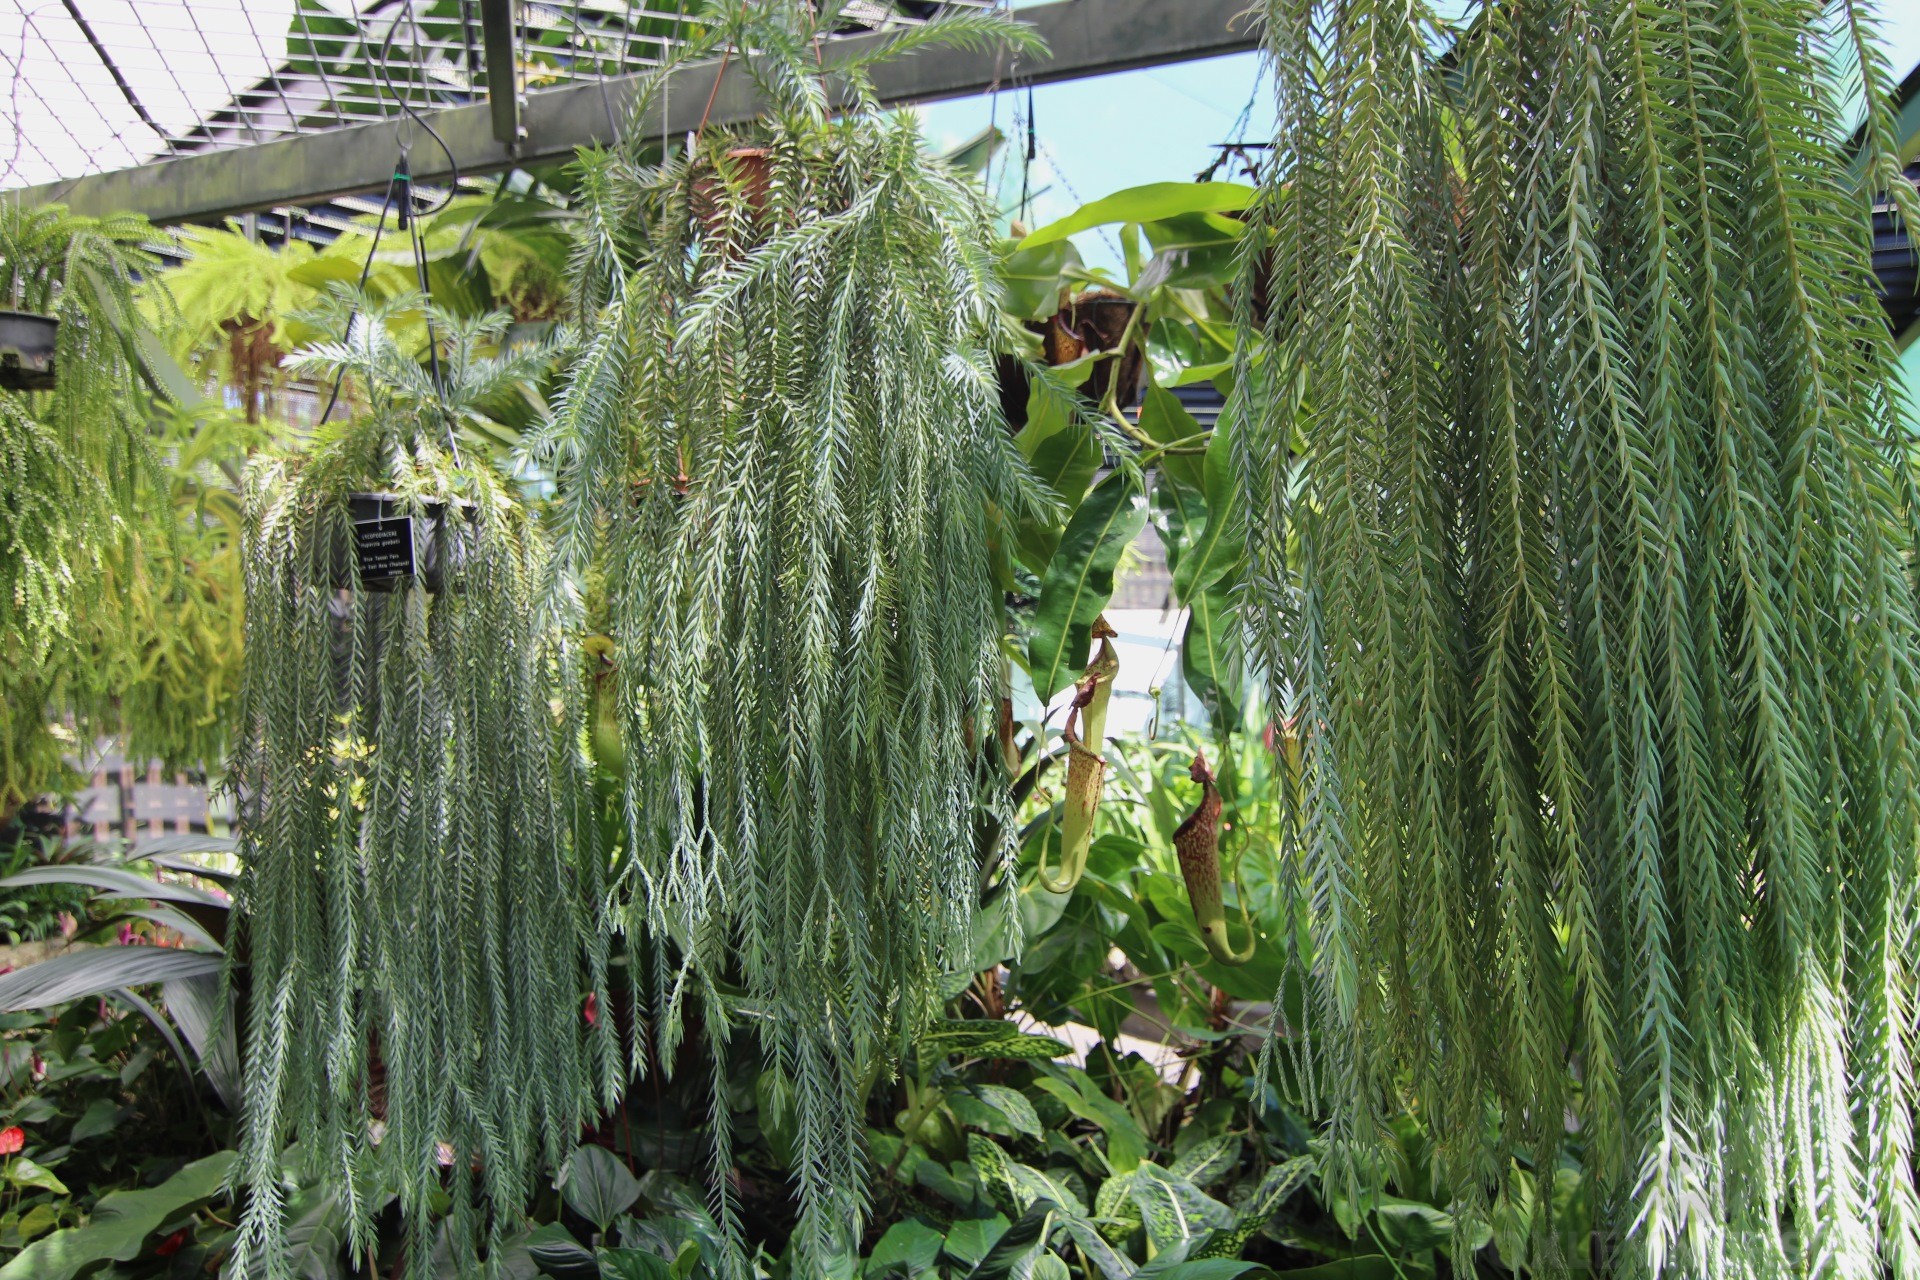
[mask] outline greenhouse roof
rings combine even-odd
[[[21,9],[0,32],[14,78],[8,110],[15,128],[11,152],[0,159],[0,186],[42,183],[164,158],[285,138],[401,115],[408,106],[421,111],[488,100],[496,78],[509,70],[519,93],[640,72],[661,64],[685,32],[684,0],[320,0],[50,0]],[[938,9],[989,7],[994,0],[950,0],[941,6],[860,0],[845,6],[849,33],[914,26]],[[511,25],[513,61],[489,64],[489,23]]]
[[[66,202],[80,212],[141,211],[160,221],[198,220],[322,201],[383,185],[398,150],[410,149],[415,175],[430,180],[566,160],[579,145],[610,140],[619,128],[638,77],[670,55],[694,0],[28,0],[12,15],[0,15],[0,50],[14,81],[5,106],[13,140],[0,144],[0,188],[23,188],[23,199]],[[878,87],[889,101],[910,102],[965,95],[1016,80],[1047,81],[1249,49],[1255,40],[1240,16],[1245,0],[1056,0],[1019,9],[1050,43],[1051,55],[1022,68],[993,52],[943,51],[938,58],[909,58],[886,68]],[[717,123],[746,119],[758,109],[748,80],[707,65],[682,68],[647,130],[690,130],[708,104]],[[1003,6],[1007,0],[840,0],[844,48],[957,9]],[[427,125],[446,142],[446,154],[428,138]]]

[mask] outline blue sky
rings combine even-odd
[[[1224,141],[1251,98],[1254,112],[1248,136],[1257,140],[1268,132],[1273,118],[1264,94],[1255,94],[1258,58],[1250,53],[1037,88],[1032,96],[1041,155],[1032,168],[1031,185],[1044,190],[1034,203],[1030,225],[1039,225],[1066,214],[1082,203],[1135,184],[1191,178],[1213,159],[1212,143]],[[976,133],[993,120],[1011,134],[1016,112],[1024,112],[1026,93],[1002,91],[995,102],[985,96],[930,105],[922,112],[928,136],[936,144],[957,142]],[[1920,62],[1920,0],[1882,0],[1882,35],[1897,80]],[[1092,262],[1117,263],[1117,250],[1089,236],[1077,237],[1082,253]],[[1009,148],[1015,166],[1008,190],[1019,192],[1018,156]]]

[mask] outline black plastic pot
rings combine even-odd
[[[456,522],[447,521],[445,503],[425,503],[417,515],[409,515],[401,499],[394,494],[365,492],[349,494],[348,503],[352,526],[352,542],[335,557],[334,587],[345,588],[353,586],[353,565],[357,562],[362,590],[391,593],[415,578],[429,592],[440,592],[449,572],[464,564],[471,549],[471,504],[459,503],[464,518]]]
[[[1903,225],[1889,202],[1885,207],[1877,207],[1873,214],[1873,262],[1880,300],[1890,325],[1897,336],[1920,315],[1920,271],[1916,270],[1915,247],[1911,229]],[[1906,177],[1920,187],[1920,163],[1907,168]]]
[[[1137,305],[1131,300],[1107,291],[1097,291],[1072,300],[1052,317],[1024,322],[1026,328],[1041,338],[1044,363],[1057,367],[1118,346]],[[1145,327],[1137,334],[1141,342],[1119,360],[1106,359],[1094,368],[1081,388],[1081,394],[1095,405],[1103,404],[1109,385],[1116,376],[1121,380],[1116,402],[1121,410],[1137,408],[1143,396]],[[1025,424],[1030,381],[1020,360],[1004,355],[997,360],[1000,404],[1010,429],[1016,434]]]
[[[34,313],[0,310],[0,388],[25,391],[50,390],[56,385],[55,350],[59,322],[55,318]]]

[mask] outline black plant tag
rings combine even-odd
[[[402,516],[394,518],[379,518],[358,522],[354,526],[355,551],[361,580],[366,583],[414,575],[415,570],[413,534],[413,522],[409,517]]]

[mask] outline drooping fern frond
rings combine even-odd
[[[71,716],[109,733],[120,728],[105,667],[91,659],[105,649],[120,652],[137,641],[120,609],[123,593],[104,589],[107,562],[131,559],[128,543],[144,510],[171,511],[167,484],[146,434],[151,392],[142,380],[136,284],[159,264],[152,248],[164,238],[141,217],[84,218],[56,206],[31,207],[0,200],[0,307],[57,318],[54,389],[38,391],[0,390],[0,652],[0,815],[49,788],[60,775],[60,747],[47,728],[55,717]]]
[[[1300,727],[1303,759],[1289,822],[1314,954],[1306,1028],[1331,1140],[1325,1169],[1358,1194],[1373,1180],[1379,1125],[1405,1090],[1431,1128],[1464,1248],[1479,1225],[1517,1208],[1511,1170],[1519,1159],[1546,1204],[1571,1111],[1614,1267],[1627,1274],[1910,1276],[1920,1269],[1911,1153],[1917,666],[1911,488],[1867,250],[1867,197],[1848,177],[1849,102],[1870,101],[1867,176],[1889,172],[1879,67],[1859,7],[1786,0],[1485,0],[1456,32],[1421,7],[1360,0],[1269,0],[1260,6],[1279,96],[1276,163],[1256,217],[1249,268],[1271,272],[1278,308],[1243,361],[1250,556],[1247,615],[1276,700]],[[1524,1267],[1564,1266],[1542,1214]]]
[[[340,1190],[359,1254],[387,1191],[396,1191],[409,1224],[409,1275],[432,1273],[438,1198],[451,1195],[448,1243],[461,1274],[480,1274],[482,1248],[519,1220],[541,1169],[557,1167],[618,1082],[611,1020],[582,1018],[586,1000],[606,1001],[606,948],[596,924],[605,871],[590,823],[576,823],[581,752],[551,704],[571,696],[570,655],[537,625],[534,603],[545,569],[543,539],[521,497],[483,455],[453,453],[457,415],[529,359],[479,354],[503,324],[429,313],[444,341],[440,390],[391,335],[408,298],[363,309],[349,338],[295,358],[323,377],[347,368],[368,391],[368,411],[349,425],[323,428],[303,454],[259,459],[249,473],[246,551],[246,667],[232,780],[240,808],[241,938],[229,951],[249,989],[240,1179],[249,1192],[236,1257],[271,1274],[283,1265],[282,1151],[293,1137],[306,1164]],[[411,518],[417,573],[372,590],[355,555],[350,493],[387,494],[393,518]]]
[[[716,1056],[750,1030],[796,1100],[799,1245],[810,1266],[852,1247],[866,1205],[863,1100],[903,1039],[936,1013],[941,972],[964,962],[975,900],[1003,865],[975,854],[970,733],[985,735],[996,699],[1003,614],[988,567],[989,503],[1017,513],[1039,501],[997,410],[991,349],[996,324],[990,215],[977,193],[926,153],[913,123],[861,105],[833,120],[796,89],[764,126],[708,137],[656,168],[623,153],[588,158],[580,267],[581,351],[544,448],[561,464],[562,524],[590,552],[602,537],[623,707],[631,886],[628,927],[657,960],[651,995],[655,1062],[670,1065],[691,998]],[[787,78],[821,81],[803,5],[731,5],[738,39],[773,62],[788,48]],[[712,1124],[718,1218],[730,1220],[724,1114]]]

